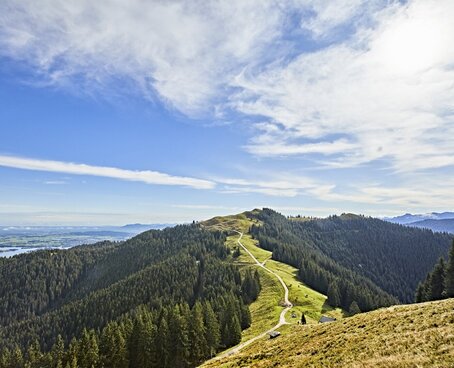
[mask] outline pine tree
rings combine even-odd
[[[219,346],[220,342],[220,326],[216,316],[209,301],[204,303],[204,321],[206,328],[206,334],[205,338],[207,342],[208,352],[208,356],[211,357],[215,354]]]
[[[448,261],[446,268],[445,283],[445,288],[444,293],[445,297],[449,298],[454,297],[454,239],[453,242],[449,252],[449,256]]]
[[[59,334],[57,337],[56,341],[53,346],[50,354],[51,354],[54,367],[62,367],[64,358],[65,348],[64,342],[62,336]]]
[[[107,325],[103,330],[101,334],[99,347],[100,349],[100,361],[102,367],[121,368],[128,368],[128,354],[126,341],[119,326],[115,321]]]
[[[238,344],[241,340],[241,312],[238,303],[233,294],[229,294],[226,299],[222,322],[221,334],[221,338],[222,344],[226,347],[232,346]]]
[[[170,366],[189,367],[189,356],[190,348],[188,325],[190,318],[190,312],[189,307],[185,302],[183,305],[175,306],[169,315],[169,329],[170,339],[172,342],[170,349]]]
[[[84,329],[81,340],[80,344],[78,364],[80,368],[91,368],[96,367],[99,360],[99,349],[97,339],[94,331],[89,332],[85,329]]]
[[[327,303],[332,306],[336,307],[340,306],[340,297],[338,285],[336,282],[331,282],[328,287],[327,294],[328,300],[327,298]]]
[[[227,322],[226,330],[227,338],[227,346],[233,346],[237,344],[241,341],[241,328],[240,323],[237,316],[235,315],[228,321]]]
[[[444,285],[445,267],[443,258],[440,258],[439,262],[438,262],[430,276],[429,281],[428,294],[429,300],[439,300],[443,298]]]
[[[167,313],[162,313],[158,327],[158,338],[156,339],[157,343],[156,345],[157,351],[157,355],[159,358],[160,367],[169,367],[169,359],[170,347],[171,343],[170,338],[168,324],[166,319],[167,317]]]
[[[40,368],[42,364],[43,353],[41,351],[39,343],[36,339],[28,348],[27,351],[27,360],[30,364],[30,367],[35,368]]]
[[[195,365],[201,361],[205,356],[208,350],[207,343],[205,338],[206,334],[206,331],[203,318],[203,311],[200,302],[196,302],[191,311],[191,317],[189,323],[189,339],[191,347],[190,352],[190,358],[191,362]]]
[[[8,348],[4,348],[0,357],[0,367],[5,368],[9,368],[10,364],[11,356],[11,352]]]
[[[10,362],[10,368],[22,368],[24,363],[24,358],[22,352],[18,346],[16,346],[11,355]]]
[[[259,276],[257,270],[253,275],[249,268],[245,273],[241,288],[243,297],[243,301],[247,304],[249,304],[257,299],[258,295],[259,295],[260,289]]]
[[[128,346],[130,354],[130,364],[131,368],[140,367],[142,362],[141,345],[140,336],[142,328],[141,327],[142,322],[138,315],[136,315],[133,321],[131,332],[129,337]],[[108,354],[108,356],[110,355],[112,354]]]
[[[353,301],[350,305],[349,309],[349,313],[352,315],[354,315],[360,313],[361,313],[361,311],[356,301]]]
[[[301,320],[301,324],[304,325],[307,323],[304,313],[302,313]]]
[[[68,364],[70,368],[77,368],[78,366],[78,361],[79,345],[78,341],[74,338],[70,342],[66,355],[67,366]]]
[[[425,301],[425,292],[424,283],[420,282],[418,285],[417,290],[415,296],[415,301],[416,303],[420,303],[424,301]]]

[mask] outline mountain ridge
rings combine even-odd
[[[440,213],[436,212],[425,214],[412,214],[408,213],[400,216],[394,217],[388,217],[383,219],[389,222],[403,225],[407,226],[414,227],[429,229],[435,232],[445,232],[454,233],[454,212],[444,212]]]

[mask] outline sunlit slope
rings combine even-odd
[[[282,336],[272,340],[264,338],[255,342],[236,355],[221,360],[208,363],[206,367],[360,367],[454,367],[454,299],[411,305],[395,306],[361,314],[331,323],[305,326],[295,325],[288,326]]]
[[[291,266],[271,259],[272,253],[259,247],[256,241],[247,233],[252,224],[257,225],[261,223],[255,217],[259,210],[254,210],[231,216],[216,217],[201,223],[203,227],[214,230],[225,230],[232,234],[227,237],[227,245],[233,250],[238,247],[237,240],[239,235],[233,231],[243,232],[242,243],[260,262],[264,262],[268,268],[280,275],[289,289],[289,298],[294,306],[286,315],[287,322],[295,324],[301,319],[301,314],[305,313],[308,323],[316,323],[322,315],[328,315],[337,318],[342,318],[343,314],[340,308],[335,309],[326,304],[326,296],[311,289],[297,278],[297,269]],[[242,249],[239,255],[233,262],[243,269],[250,268],[259,270],[262,289],[258,299],[250,305],[252,320],[251,327],[243,331],[243,337],[242,341],[246,341],[255,336],[269,329],[275,325],[283,308],[283,290],[277,278],[256,265],[252,258]]]

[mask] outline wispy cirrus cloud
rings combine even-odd
[[[322,158],[326,165],[334,167],[349,167],[380,160],[396,172],[408,172],[454,165],[454,73],[454,52],[450,46],[454,41],[454,3],[450,1],[412,1],[404,5],[399,3],[372,14],[374,22],[360,27],[351,37],[313,52],[302,53],[289,62],[271,65],[263,71],[243,73],[236,78],[238,93],[232,100],[235,108],[247,115],[256,115],[269,121],[258,125],[257,135],[246,147],[250,153],[260,156],[311,156],[319,154],[330,156]],[[341,139],[333,140],[332,136],[341,135]]]
[[[21,157],[0,155],[0,166],[29,170],[62,173],[78,175],[85,175],[111,178],[129,181],[136,181],[148,184],[162,185],[185,186],[197,189],[210,189],[214,187],[215,183],[207,180],[180,176],[175,176],[155,171],[146,170],[142,171],[128,170],[114,167],[98,166],[76,163],[59,161],[55,161]]]
[[[49,180],[42,182],[47,185],[64,185],[68,184],[68,182],[63,180]]]
[[[317,195],[320,191],[324,193],[331,191],[335,186],[331,184],[327,184],[321,181],[306,177],[280,173],[277,175],[272,173],[268,173],[264,176],[262,172],[261,178],[253,180],[249,179],[221,178],[212,179],[222,185],[221,192],[226,193],[253,193],[264,194],[269,196],[284,197],[295,197],[301,194],[306,194]]]
[[[35,67],[43,81],[52,85],[83,88],[89,93],[97,89],[104,93],[109,93],[108,82],[122,77],[132,82],[134,89],[148,99],[159,100],[189,115],[215,111],[214,104],[221,99],[229,80],[245,65],[254,64],[263,56],[264,47],[277,37],[282,27],[285,15],[284,7],[276,7],[271,3],[256,0],[244,2],[216,1],[212,2],[194,1],[148,1],[132,0],[124,3],[113,0],[95,1],[82,0],[75,2],[45,0],[39,3],[31,0],[20,2],[6,0],[0,4],[0,42],[2,54],[28,63]]]

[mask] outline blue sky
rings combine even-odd
[[[0,224],[111,224],[191,221],[266,206],[288,214],[322,216],[350,211],[379,217],[403,213],[453,210],[454,164],[454,41],[454,4],[450,0],[427,1],[260,1],[166,2],[133,0],[123,3],[112,1],[22,1],[3,0],[0,7]]]

